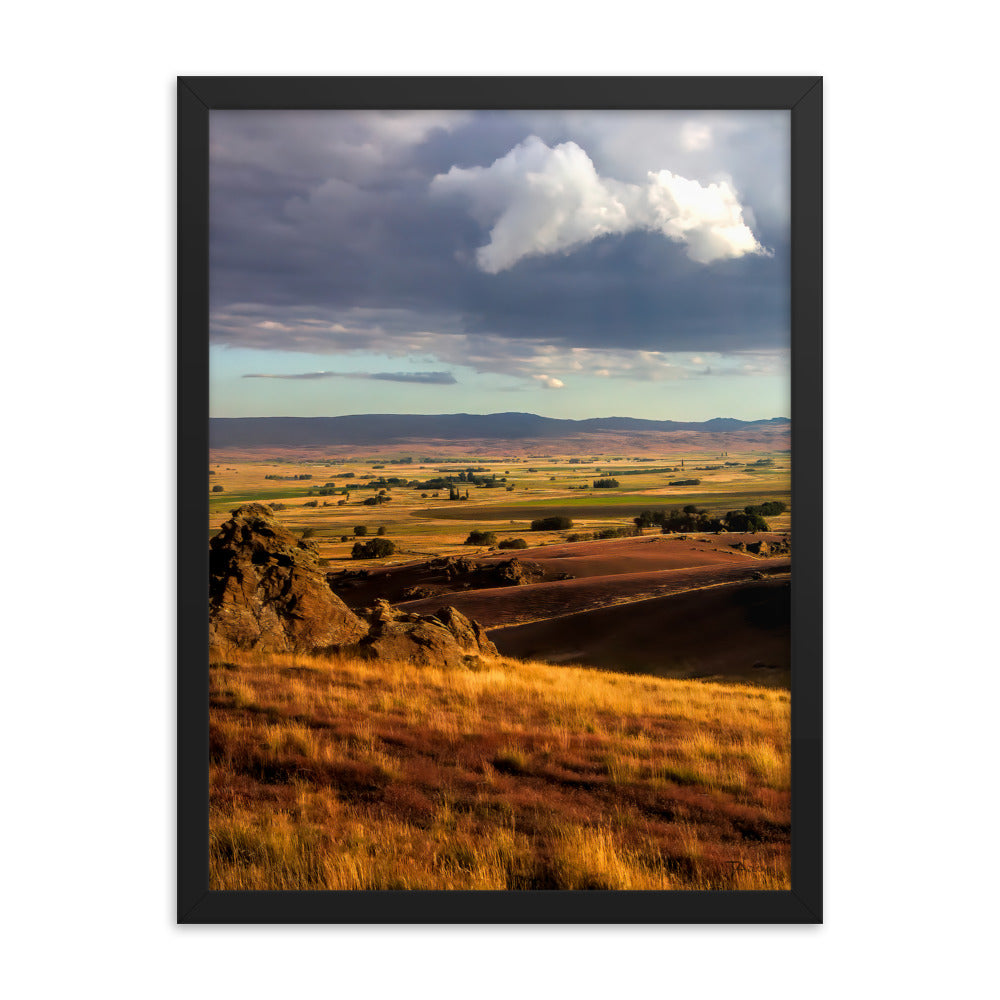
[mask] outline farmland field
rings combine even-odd
[[[531,520],[560,513],[573,518],[576,533],[626,526],[643,510],[670,508],[693,504],[716,516],[770,499],[790,504],[790,455],[756,452],[711,458],[664,454],[647,463],[633,463],[614,489],[594,489],[591,484],[609,469],[621,472],[624,464],[603,459],[583,464],[568,457],[536,465],[529,460],[470,456],[461,461],[420,462],[412,455],[405,461],[379,456],[366,460],[252,460],[213,456],[210,466],[209,493],[209,532],[214,533],[233,507],[246,502],[282,503],[276,515],[294,531],[311,531],[323,557],[339,564],[352,565],[353,528],[362,524],[373,534],[382,526],[397,548],[389,564],[436,556],[477,553],[486,550],[462,544],[470,531],[487,524],[501,535],[525,535],[530,547],[565,539],[567,532],[530,532]],[[496,476],[498,486],[453,483],[469,499],[450,503],[448,489],[419,489],[401,485],[379,486],[380,479],[410,483],[463,475],[468,467],[479,480]],[[790,531],[790,515],[786,513],[769,521],[771,529]],[[700,478],[698,487],[669,487],[670,480]],[[363,501],[377,496],[384,489],[384,503],[366,506]],[[718,465],[723,462],[734,464],[700,471],[697,466]]]

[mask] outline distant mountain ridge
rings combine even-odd
[[[490,414],[366,414],[329,417],[281,417],[209,418],[210,448],[282,448],[402,444],[408,441],[433,440],[459,442],[470,440],[507,440],[563,438],[584,434],[635,432],[678,432],[723,433],[790,426],[790,419],[781,417],[750,421],[721,417],[699,422],[663,421],[624,417],[591,418],[580,420],[543,417],[535,414],[511,412]]]

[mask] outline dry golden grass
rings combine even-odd
[[[789,888],[789,696],[784,691],[667,680],[499,659],[479,670],[445,670],[344,659],[235,653],[211,668],[210,883],[214,889],[783,889]]]

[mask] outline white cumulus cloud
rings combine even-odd
[[[560,389],[564,387],[565,383],[560,379],[549,375],[541,374],[537,374],[530,376],[539,381],[544,388],[553,389]]]
[[[494,274],[510,268],[525,257],[570,252],[602,236],[638,230],[654,231],[685,245],[689,258],[701,263],[767,252],[744,221],[743,208],[729,182],[721,181],[704,185],[664,170],[650,171],[644,184],[627,183],[600,176],[587,153],[572,140],[550,147],[538,136],[530,136],[488,167],[453,168],[431,180],[431,191],[439,195],[460,195],[468,200],[472,214],[483,226],[490,226],[490,241],[475,253],[480,270]]]

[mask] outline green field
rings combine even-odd
[[[232,506],[249,502],[266,502],[271,500],[304,499],[309,498],[310,486],[297,486],[285,488],[266,488],[249,491],[227,493],[223,492],[210,494],[210,502],[215,505],[225,510]]]

